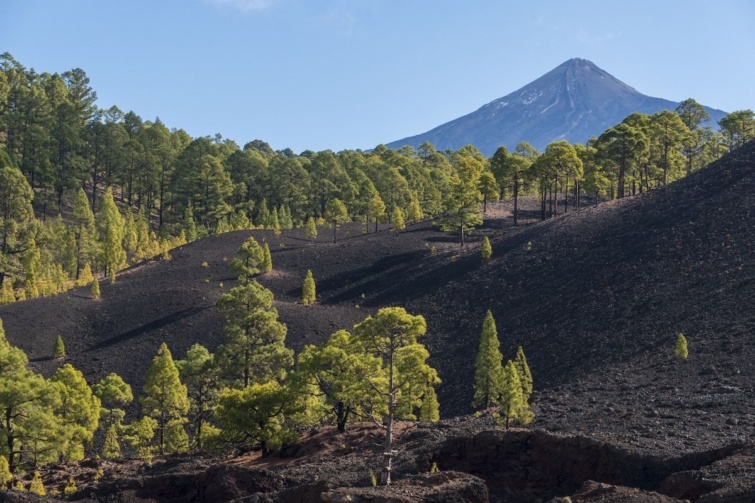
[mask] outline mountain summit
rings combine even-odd
[[[439,150],[455,150],[467,144],[475,145],[484,155],[491,156],[499,146],[504,145],[511,150],[521,141],[526,141],[542,151],[548,143],[561,139],[582,143],[617,124],[632,112],[651,114],[664,110],[674,110],[679,103],[642,94],[585,59],[573,58],[515,92],[486,104],[476,111],[437,127],[425,133],[389,143],[388,147],[397,148],[406,145],[417,146],[428,140]],[[724,116],[726,112],[704,107],[715,122]]]

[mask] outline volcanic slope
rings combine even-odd
[[[438,150],[456,150],[467,144],[475,145],[485,156],[492,156],[499,146],[504,145],[511,151],[523,139],[542,151],[550,143],[564,138],[571,143],[583,143],[593,136],[598,136],[633,112],[651,114],[665,110],[674,110],[680,103],[645,95],[617,79],[591,62],[580,58],[572,58],[529,84],[470,113],[415,136],[388,143],[388,147],[397,149],[405,145],[416,147],[429,140]],[[712,119],[711,126],[725,116],[726,112],[705,107]]]
[[[743,441],[755,434],[753,382],[755,371],[752,336],[755,320],[751,310],[755,297],[752,219],[755,182],[755,143],[751,143],[713,165],[663,189],[574,212],[542,223],[513,228],[510,218],[491,218],[474,236],[490,235],[494,250],[493,260],[482,263],[476,244],[460,250],[454,236],[438,232],[429,222],[417,224],[400,234],[386,230],[362,236],[356,223],[342,228],[337,244],[329,242],[333,232],[321,227],[318,243],[304,241],[301,229],[275,236],[271,231],[244,231],[208,238],[173,251],[171,260],[136,266],[102,289],[103,300],[92,301],[86,289],[0,308],[10,342],[23,347],[37,367],[49,374],[58,363],[49,359],[57,333],[64,337],[71,362],[93,380],[116,371],[139,390],[159,343],[166,341],[179,359],[195,341],[213,348],[222,341],[222,316],[212,307],[219,296],[235,284],[227,263],[247,236],[268,240],[276,269],[259,280],[274,292],[281,320],[289,326],[287,343],[299,351],[305,344],[322,342],[338,328],[348,328],[383,305],[399,305],[427,317],[430,358],[444,382],[438,391],[444,417],[470,412],[474,355],[485,310],[491,309],[497,321],[504,355],[511,358],[519,344],[525,348],[535,379],[535,425],[556,431],[576,431],[653,450],[689,452]],[[301,283],[307,269],[312,269],[318,285],[319,304],[305,308],[299,301]],[[672,356],[677,332],[686,333],[691,355],[685,363]]]

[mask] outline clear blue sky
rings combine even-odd
[[[574,56],[588,59],[644,94],[678,101],[691,97],[703,104],[728,111],[755,108],[755,2],[748,0],[559,1],[435,0],[0,0],[0,52],[10,52],[17,60],[39,72],[62,72],[79,66],[88,74],[102,109],[115,105],[149,120],[159,117],[169,127],[183,128],[193,136],[221,134],[242,145],[255,138],[269,142],[274,149],[366,149],[424,131],[472,111],[519,88]]]

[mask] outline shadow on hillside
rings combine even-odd
[[[401,270],[391,272],[389,276],[381,281],[383,288],[379,288],[377,294],[363,305],[368,306],[379,306],[389,304],[403,304],[413,299],[425,296],[430,292],[440,289],[449,283],[462,279],[472,271],[483,266],[479,253],[475,251],[469,251],[466,247],[461,250],[462,255],[456,255],[452,252],[433,257],[433,261],[419,260],[412,264],[408,264]],[[494,248],[493,259],[501,257],[509,253],[524,249],[525,245],[537,231],[537,229],[527,229],[504,240],[497,242]],[[405,277],[411,277],[412,281],[406,282]]]
[[[87,352],[105,348],[122,343],[130,339],[175,323],[184,319],[192,316],[208,308],[206,307],[194,307],[181,310],[145,324],[116,336],[97,343],[86,350]]]
[[[413,268],[420,258],[428,254],[425,250],[419,250],[385,257],[368,266],[353,270],[343,272],[325,280],[318,284],[318,289],[323,296],[325,304],[335,304],[360,298],[362,293],[382,290],[388,285],[393,285],[400,278],[406,276],[409,270]],[[327,291],[333,291],[352,286],[338,295],[327,297]],[[298,295],[298,290],[289,293],[293,295]]]

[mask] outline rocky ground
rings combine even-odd
[[[753,348],[755,288],[755,233],[752,226],[755,203],[755,142],[731,156],[664,189],[575,211],[540,223],[535,200],[525,198],[521,226],[513,228],[509,202],[495,205],[467,248],[426,221],[397,234],[387,226],[365,236],[357,223],[343,227],[335,244],[330,230],[321,227],[317,242],[306,241],[299,229],[277,236],[269,231],[238,232],[209,238],[174,251],[171,260],[137,265],[102,287],[102,301],[92,301],[84,288],[55,297],[0,307],[9,341],[25,349],[38,369],[50,374],[58,363],[49,359],[56,335],[62,334],[72,363],[94,381],[115,370],[139,391],[156,348],[165,340],[177,359],[196,341],[213,348],[222,342],[222,318],[213,307],[220,295],[235,284],[227,263],[249,234],[270,244],[275,270],[259,280],[274,292],[281,319],[289,328],[287,342],[295,349],[325,340],[334,330],[350,327],[382,306],[399,305],[428,318],[426,342],[443,382],[438,391],[444,418],[471,413],[473,362],[484,312],[490,308],[497,321],[504,354],[510,358],[521,344],[527,353],[535,380],[534,409],[537,416],[529,432],[514,432],[482,441],[475,435],[492,426],[483,418],[448,419],[440,428],[416,428],[418,448],[407,447],[411,462],[398,477],[412,494],[422,488],[467,483],[473,502],[479,495],[475,479],[449,473],[463,472],[482,479],[492,500],[527,501],[571,494],[573,501],[668,501],[669,497],[699,501],[753,501],[751,440],[755,431],[755,352]],[[373,498],[363,448],[348,452],[349,442],[342,442],[348,450],[300,457],[296,463],[264,468],[279,477],[287,491],[295,483],[359,486],[366,490],[361,498]],[[494,448],[520,463],[510,476],[493,455],[481,455],[489,468],[474,468],[471,454],[452,463],[437,459],[441,475],[427,475],[417,456],[452,458],[449,444],[468,454]],[[539,437],[574,441],[536,459],[505,450],[510,442],[520,442],[526,454]],[[312,269],[318,286],[318,304],[305,308],[298,299],[306,269]],[[170,460],[156,464],[186,471],[193,462],[203,471],[218,460]],[[672,356],[678,332],[686,334],[691,354],[685,362]],[[489,235],[494,249],[494,259],[484,264],[479,255],[479,239]],[[581,466],[578,476],[552,470]],[[635,468],[611,472],[607,467],[628,465]],[[546,490],[536,480],[555,485]]]

